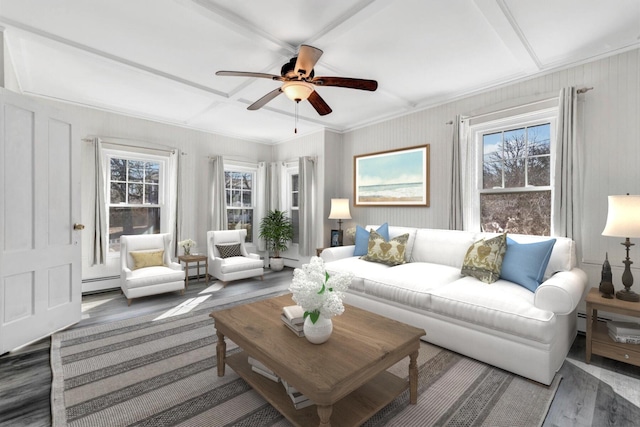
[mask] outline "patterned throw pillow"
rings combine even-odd
[[[482,239],[474,243],[468,250],[465,256],[461,272],[462,275],[475,277],[485,283],[493,283],[499,279],[501,270],[502,263],[506,249],[506,233],[488,240]]]
[[[134,261],[134,270],[141,268],[155,266],[163,266],[164,264],[163,260],[164,254],[164,250],[154,250],[152,251],[134,251],[130,252],[131,255]]]
[[[220,254],[220,258],[225,258],[237,256],[242,256],[241,250],[240,247],[240,243],[236,243],[238,244],[216,245],[216,247]]]
[[[369,239],[368,250],[367,254],[359,258],[364,260],[386,264],[392,266],[406,263],[404,258],[406,245],[409,238],[409,234],[404,234],[396,237],[388,241],[374,230],[371,229]]]

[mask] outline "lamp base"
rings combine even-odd
[[[636,293],[633,291],[626,289],[616,292],[616,298],[622,300],[632,302],[640,302],[640,295]]]

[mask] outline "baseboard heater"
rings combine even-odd
[[[82,279],[82,294],[86,295],[107,292],[119,289],[119,285],[120,277],[118,274],[113,276],[108,276],[92,278]]]

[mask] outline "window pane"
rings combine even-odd
[[[227,206],[231,206],[231,202],[232,192],[231,190],[227,190],[226,193],[226,204]]]
[[[242,193],[242,206],[249,207],[253,206],[252,205],[252,201],[251,192],[246,192],[246,191]]]
[[[483,188],[502,188],[502,161],[496,162],[491,162],[483,164]]]
[[[126,183],[111,183],[110,199],[110,203],[113,204],[126,203]]]
[[[232,191],[232,197],[231,202],[229,205],[229,206],[240,207],[241,205],[241,194],[243,194],[239,191]]]
[[[298,202],[299,197],[299,193],[295,192],[296,193],[292,193],[292,207],[299,207],[299,200]]]
[[[126,160],[120,159],[110,158],[110,179],[113,181],[126,181]]]
[[[228,225],[228,230],[242,229],[246,229],[247,233],[246,242],[253,242],[252,235],[253,211],[252,209],[227,209]]]
[[[299,243],[299,210],[293,210],[289,213],[292,215],[290,215],[293,227],[294,232],[293,236],[292,243]]]
[[[484,162],[497,161],[502,159],[502,132],[496,133],[483,135],[483,148]]]
[[[143,184],[128,184],[128,204],[143,204]]]
[[[158,204],[159,202],[159,197],[158,192],[159,186],[156,184],[149,184],[145,185],[145,203],[148,204]]]
[[[481,220],[482,230],[488,232],[503,232],[550,236],[551,191],[542,191],[540,192],[506,193],[496,194],[481,194]]]
[[[297,174],[295,174],[291,176],[292,190],[292,191],[297,192],[299,191],[299,175]]]
[[[518,159],[516,160],[506,160],[504,163],[504,172],[505,188],[521,187],[525,187],[525,163],[524,159]]]
[[[160,164],[155,162],[146,162],[145,165],[145,178],[144,178],[146,183],[159,183],[159,176]]]
[[[232,175],[232,188],[234,189],[238,189],[242,188],[242,184],[243,178],[242,180],[242,175],[243,174],[234,172]]]
[[[128,177],[129,181],[142,182],[144,177],[144,166],[145,162],[140,161],[128,160]]]
[[[547,154],[550,154],[550,123],[540,125],[527,128],[528,144],[528,155],[531,156]]]
[[[109,210],[109,252],[120,252],[120,235],[151,234],[155,234],[160,233],[160,207],[111,207]]]
[[[504,132],[503,154],[505,159],[517,159],[522,158],[526,156],[526,133],[524,128],[520,128]]]
[[[244,173],[246,174],[242,174],[242,189],[245,190],[251,190],[252,188],[252,181],[253,175],[250,173]]]
[[[226,172],[225,170],[225,187],[226,189],[230,189],[231,188],[232,178],[232,173],[230,172]]]
[[[550,156],[542,156],[540,157],[533,157],[528,159],[528,184],[534,186],[550,186]]]

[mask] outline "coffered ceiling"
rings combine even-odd
[[[0,25],[4,27],[5,61],[14,85],[23,93],[270,144],[293,137],[295,104],[282,94],[258,111],[248,111],[246,107],[281,84],[268,79],[215,76],[217,70],[252,71],[279,75],[281,66],[295,56],[300,44],[309,44],[325,51],[315,67],[315,75],[355,77],[378,80],[379,88],[374,92],[324,86],[316,89],[334,111],[322,117],[306,102],[299,103],[299,134],[305,134],[324,128],[342,132],[530,76],[640,47],[640,0],[263,0],[0,0]]]

